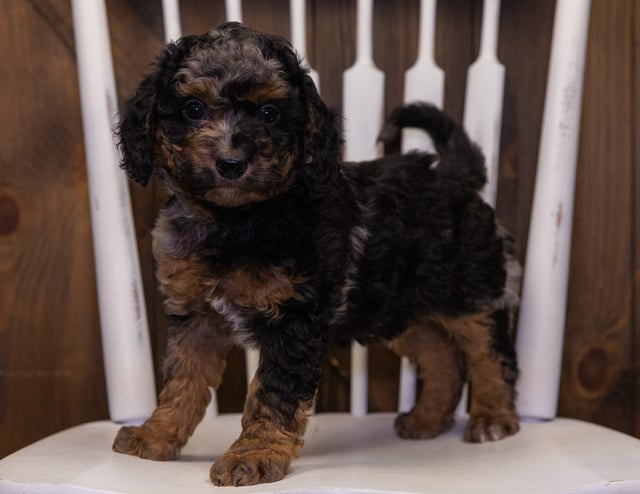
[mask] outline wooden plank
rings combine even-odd
[[[632,234],[634,263],[633,268],[633,290],[634,296],[632,301],[634,319],[632,323],[633,332],[632,341],[635,341],[635,346],[632,350],[633,354],[633,368],[636,369],[635,376],[635,384],[632,393],[634,416],[634,426],[633,433],[636,437],[640,437],[640,373],[636,371],[640,368],[640,171],[636,168],[640,158],[640,29],[640,5],[635,1],[632,5],[632,66],[635,70],[631,73],[632,91],[631,97],[633,104],[632,114],[633,118],[632,126],[634,130],[634,138],[632,142],[632,165],[636,165],[633,169],[634,180],[633,187],[632,213],[635,221],[631,224]]]
[[[191,34],[199,34],[204,33],[213,27],[225,21],[226,17],[225,5],[225,1],[193,0],[187,1],[181,1],[182,31],[184,35]]]
[[[400,2],[376,1],[374,11],[374,62],[385,74],[385,114],[403,103],[405,72],[417,61],[418,51],[418,45],[420,6],[419,0],[411,0]]]
[[[594,1],[593,6],[585,88],[576,200],[568,314],[566,329],[559,413],[603,424],[625,432],[633,433],[634,383],[632,313],[631,247],[633,162],[632,155],[632,81],[630,76],[632,37],[632,0],[614,2]],[[613,92],[615,97],[602,97]]]
[[[445,84],[444,109],[457,121],[462,122],[464,103],[466,76],[467,70],[478,53],[480,38],[482,0],[448,0],[438,2],[436,26],[436,62],[443,70],[445,74]]]
[[[290,18],[289,11],[289,0],[243,0],[243,15],[245,24],[263,32],[279,35],[291,40]]]
[[[5,116],[0,122],[0,202],[3,206],[0,223],[0,441],[0,457],[43,436],[77,423],[107,416],[98,327],[96,296],[78,94],[73,53],[69,41],[70,10],[68,5],[57,2],[10,2],[5,5],[0,23],[0,53],[4,60],[12,60],[0,66],[0,105]]]
[[[515,237],[519,248],[520,259],[524,260],[538,153],[548,67],[555,0],[523,0],[519,3],[503,2],[499,45],[499,58],[507,68],[505,84],[497,208],[497,217]],[[521,36],[524,24],[536,36]]]
[[[341,109],[342,101],[342,81],[341,74],[355,61],[355,28],[356,4],[355,0],[313,0],[308,5],[308,14],[312,19],[312,25],[307,39],[309,40],[308,53],[311,63],[320,75],[323,100],[332,108]]]

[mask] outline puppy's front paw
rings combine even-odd
[[[489,441],[495,441],[517,433],[520,430],[518,417],[515,413],[510,412],[498,415],[475,415],[470,416],[465,429],[464,436],[464,440],[468,442],[475,442],[479,443]]]
[[[280,480],[286,475],[290,461],[289,458],[268,449],[246,451],[242,453],[227,452],[214,463],[210,471],[210,479],[216,486],[245,486],[271,482]]]
[[[407,439],[428,439],[433,438],[446,431],[452,428],[454,424],[453,416],[449,414],[444,415],[431,413],[414,407],[409,413],[402,413],[396,417],[394,425],[396,433],[400,438]]]
[[[153,428],[143,425],[141,426],[132,426],[122,427],[117,434],[113,444],[113,450],[120,453],[138,456],[142,458],[160,461],[173,460],[179,456],[180,448],[176,443],[168,440],[153,433]]]

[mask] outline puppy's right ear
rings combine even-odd
[[[121,115],[119,127],[117,131],[122,158],[121,166],[133,180],[144,186],[148,183],[153,170],[153,164],[152,159],[154,131],[152,118],[156,99],[155,79],[157,74],[154,73],[146,77],[137,90],[135,94],[125,105]]]

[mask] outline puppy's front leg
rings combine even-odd
[[[308,418],[307,413],[312,404],[320,376],[322,362],[326,354],[326,342],[298,333],[294,335],[288,332],[289,327],[273,331],[275,337],[268,342],[262,341],[260,364],[247,396],[242,419],[242,433],[225,454],[214,463],[210,472],[211,481],[218,486],[243,486],[280,480],[286,475],[290,463],[302,446]]]
[[[279,398],[272,392],[265,394],[260,378],[256,376],[251,385],[244,411],[242,421],[243,430],[240,436],[232,445],[227,452],[214,463],[210,472],[211,481],[217,486],[243,486],[276,481],[282,479],[286,474],[290,463],[302,446],[307,422],[307,411],[310,407],[312,401],[289,404],[286,411],[278,402]]]
[[[187,317],[180,323],[171,328],[167,349],[165,365],[165,383],[159,397],[159,405],[148,420],[140,426],[129,426],[121,428],[116,437],[113,446],[114,451],[154,460],[169,460],[176,459],[197,425],[202,419],[211,397],[209,387],[218,388],[225,365],[225,357],[230,346],[228,336],[222,329],[222,321],[218,315],[198,315]]]

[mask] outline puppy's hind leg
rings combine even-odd
[[[418,325],[411,326],[390,344],[392,350],[400,356],[407,356],[418,365],[419,378],[422,382],[422,387],[416,403],[410,412],[401,414],[396,418],[395,427],[397,435],[402,438],[421,439],[432,438],[449,429],[454,425],[454,411],[460,399],[466,372],[463,355],[453,339],[438,325],[430,321],[423,321]]]
[[[154,460],[169,460],[176,459],[197,425],[204,416],[206,408],[211,398],[209,387],[218,388],[225,365],[225,358],[230,346],[228,338],[220,326],[221,320],[217,314],[207,316],[188,317],[172,328],[170,333],[165,364],[165,383],[159,397],[159,405],[148,420],[139,426],[130,426],[122,427],[116,436],[113,446],[114,451]]]
[[[456,339],[464,352],[468,367],[470,383],[470,413],[464,435],[465,440],[471,442],[495,441],[516,433],[519,429],[519,421],[515,408],[515,384],[518,374],[516,358],[510,331],[511,319],[508,309],[501,309],[490,313],[481,313],[449,320],[445,323]]]

